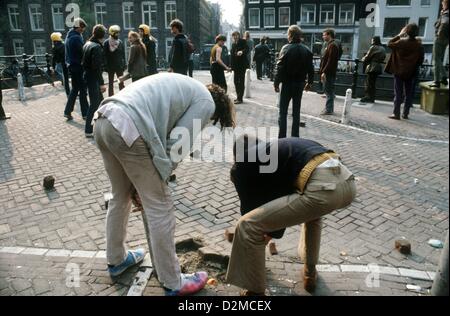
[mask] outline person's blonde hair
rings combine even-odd
[[[147,51],[145,46],[138,32],[130,31],[128,35],[129,40],[131,37],[131,44],[138,45],[139,45],[142,50],[144,54],[144,56],[147,56]]]
[[[300,27],[296,25],[293,25],[289,27],[288,32],[288,36],[291,41],[296,42],[300,42],[303,35],[303,33]]]

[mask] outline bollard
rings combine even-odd
[[[341,123],[347,125],[350,121],[351,116],[352,100],[352,90],[350,89],[348,89],[346,93],[346,95],[343,113],[342,116]]]
[[[449,296],[449,233],[447,233],[447,237],[445,245],[441,257],[439,269],[436,275],[432,289],[431,294],[434,296]]]
[[[18,73],[17,78],[18,90],[19,96],[19,100],[23,102],[24,101],[26,100],[24,89],[24,86],[23,77],[21,73]]]
[[[251,70],[249,69],[247,69],[246,73],[245,90],[245,97],[247,98],[251,98]]]

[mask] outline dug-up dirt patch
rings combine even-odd
[[[228,256],[224,256],[205,246],[203,240],[199,238],[190,238],[177,243],[177,252],[179,256],[180,265],[183,273],[193,273],[197,271],[204,271],[208,272],[210,278],[215,279],[220,283],[225,283],[225,279],[229,258]]]

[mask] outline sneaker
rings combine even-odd
[[[172,290],[166,290],[166,296],[185,296],[192,295],[200,291],[204,288],[207,283],[208,279],[208,272],[198,272],[194,274],[181,274],[182,284],[182,288],[176,291]]]
[[[85,133],[85,137],[89,139],[93,139],[94,138],[94,134],[92,133]]]
[[[72,115],[68,115],[66,113],[64,116],[67,120],[68,121],[73,121],[73,119],[74,119]]]
[[[121,275],[123,273],[128,269],[140,263],[144,260],[146,254],[144,249],[139,249],[135,251],[128,251],[128,253],[127,257],[124,262],[116,266],[109,266],[108,269],[109,272],[112,277],[116,277]]]

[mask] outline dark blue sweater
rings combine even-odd
[[[82,69],[81,66],[83,51],[84,40],[80,33],[78,33],[75,29],[71,29],[68,34],[65,43],[65,58],[67,66]]]

